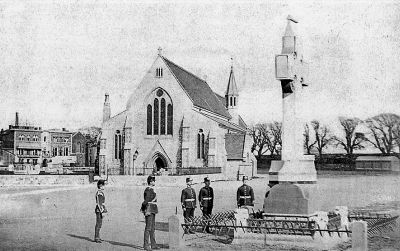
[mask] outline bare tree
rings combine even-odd
[[[314,130],[315,135],[315,139],[316,143],[315,146],[318,151],[320,158],[322,155],[323,149],[327,147],[332,140],[333,139],[331,134],[330,131],[327,126],[321,125],[320,121],[314,120],[311,123],[312,126]]]
[[[281,155],[282,145],[282,124],[283,123],[274,121],[274,122],[269,124],[270,142],[270,144],[267,144],[268,148],[269,148],[270,154],[271,156],[276,155]]]
[[[270,156],[279,155],[281,154],[282,138],[281,140],[282,128],[282,124],[279,122],[274,122],[270,123],[261,123],[254,126],[251,131],[251,134],[253,138],[253,144],[251,150],[253,153],[256,152],[255,157],[259,160],[262,156],[268,152]]]
[[[315,139],[314,141],[311,140],[310,129],[308,124],[306,124],[304,128],[304,134],[303,132],[304,138],[304,149],[305,149],[307,154],[311,154],[311,151],[316,143]]]
[[[344,137],[333,136],[333,140],[336,142],[336,146],[340,146],[345,150],[348,155],[352,155],[354,151],[354,150],[363,149],[364,147],[363,142],[367,141],[363,133],[359,133],[355,131],[356,127],[363,122],[361,120],[357,118],[353,118],[339,117],[339,121],[343,130],[344,136]]]
[[[390,113],[384,113],[373,117],[366,120],[366,124],[370,132],[370,137],[366,139],[375,147],[380,150],[384,154],[388,154],[393,153],[396,142],[396,132],[400,122],[400,118],[398,115]]]
[[[395,137],[395,141],[400,152],[400,124],[399,122],[395,127],[393,131],[394,137]],[[400,157],[400,153],[398,155],[399,159]]]

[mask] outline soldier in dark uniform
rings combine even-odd
[[[96,193],[96,205],[95,209],[96,217],[95,234],[94,241],[98,243],[102,243],[102,239],[100,239],[100,230],[102,226],[103,217],[106,212],[107,214],[107,210],[105,206],[105,196],[103,191],[104,189],[105,184],[105,180],[98,180],[97,185],[98,189]]]
[[[243,176],[243,185],[237,189],[237,204],[239,208],[242,207],[254,206],[254,193],[252,187],[251,188],[248,184],[247,186],[248,177],[247,176]]]
[[[210,217],[212,213],[214,197],[213,189],[210,185],[210,180],[207,176],[204,180],[205,186],[199,190],[199,200],[200,208],[202,211],[204,218],[206,219]],[[210,232],[208,225],[205,229],[207,233],[211,233]]]
[[[155,238],[155,216],[158,212],[157,202],[157,198],[156,194],[154,190],[155,182],[155,176],[151,175],[147,179],[148,186],[144,192],[144,200],[141,207],[141,211],[144,215],[146,224],[144,234],[144,247],[145,251],[158,249]],[[150,239],[151,247],[150,249],[149,240]]]
[[[192,178],[188,177],[187,179],[186,177],[187,188],[183,189],[181,195],[181,202],[183,213],[183,214],[185,221],[188,221],[186,220],[194,217],[194,213],[196,206],[196,195],[195,190],[191,187],[192,185]],[[190,233],[195,233],[191,230],[187,231]]]

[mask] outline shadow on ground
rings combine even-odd
[[[140,250],[143,250],[143,247],[132,244],[131,244],[120,242],[108,240],[104,240],[103,242],[106,242],[112,245],[118,246],[129,247]],[[75,238],[81,239],[84,240],[91,242],[93,242],[93,239],[89,238],[90,237],[76,235],[72,234],[68,234],[68,236]],[[162,246],[160,245],[159,245],[160,247]]]
[[[158,231],[168,232],[169,230],[169,223],[167,222],[155,222],[155,230]],[[145,223],[146,222],[142,220],[142,221],[139,222]]]

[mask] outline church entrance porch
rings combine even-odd
[[[151,175],[149,174],[158,175],[164,175],[171,172],[171,163],[168,158],[162,153],[157,151],[149,156],[145,162],[143,164],[143,171],[141,172],[138,169],[139,173],[141,173],[144,175]]]
[[[163,159],[160,157],[159,157],[155,160],[155,164],[154,171],[158,172],[161,171],[163,170],[161,169],[167,170],[167,166]]]

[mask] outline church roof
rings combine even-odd
[[[227,89],[225,95],[232,95],[237,96],[238,94],[237,86],[236,83],[233,70],[233,67],[231,67],[231,69],[228,84]]]
[[[239,160],[243,159],[243,155],[245,138],[245,134],[225,134],[225,146],[227,154],[227,159],[230,160]]]
[[[112,117],[106,121],[102,124],[102,128],[108,127],[111,126],[116,126],[122,129],[124,126],[126,120],[127,114],[127,110],[125,110],[121,112]]]
[[[202,108],[222,116],[230,119],[231,117],[224,105],[214,93],[206,82],[198,77],[179,66],[164,57],[162,58],[169,68],[191,99],[194,105]]]
[[[226,101],[225,99],[226,98],[222,96],[214,92],[214,93],[219,100],[224,106],[225,108],[225,105],[224,105]]]
[[[247,128],[247,124],[244,122],[243,118],[239,115],[238,114],[239,119],[238,124],[239,126],[245,129]]]
[[[206,117],[216,122],[221,126],[226,128],[227,129],[242,133],[244,133],[246,132],[246,128],[243,128],[238,125],[235,124],[229,121],[224,120],[216,117],[215,116],[211,116],[205,113],[201,112],[199,113]]]

